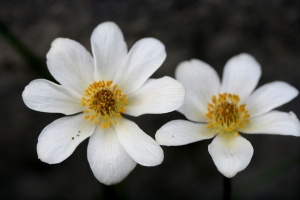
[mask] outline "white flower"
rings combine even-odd
[[[117,25],[111,22],[107,22],[99,25],[92,33],[91,42],[94,59],[84,47],[75,41],[69,39],[61,38],[54,40],[47,55],[47,63],[49,71],[61,85],[40,79],[32,81],[25,89],[22,96],[26,105],[33,110],[52,113],[61,113],[72,116],[63,117],[46,126],[38,138],[37,151],[39,159],[50,164],[60,163],[71,155],[77,146],[86,138],[90,137],[87,154],[90,166],[96,178],[101,182],[108,185],[120,182],[133,170],[137,163],[144,166],[152,166],[159,165],[163,160],[163,151],[156,141],[146,134],[133,122],[122,117],[122,113],[134,116],[150,113],[165,113],[178,109],[184,101],[185,91],[181,83],[169,77],[165,77],[158,79],[148,79],[161,65],[166,57],[164,45],[159,41],[153,38],[146,38],[139,40],[127,53],[127,46],[123,38],[123,34]]]
[[[249,141],[240,135],[239,132],[250,134],[274,134],[300,136],[300,125],[298,120],[294,113],[288,113],[271,110],[290,101],[298,95],[298,90],[283,81],[277,81],[263,85],[255,91],[253,91],[257,84],[261,75],[261,67],[253,57],[247,54],[241,54],[232,58],[226,63],[223,74],[222,85],[215,70],[207,64],[199,60],[194,59],[190,61],[186,61],[179,64],[176,70],[175,76],[186,88],[187,95],[183,106],[178,111],[185,115],[189,120],[203,123],[196,123],[184,120],[175,120],[166,124],[158,130],[155,137],[158,143],[162,145],[172,146],[183,145],[206,139],[210,139],[216,136],[208,147],[208,150],[218,170],[225,176],[229,178],[234,176],[240,171],[246,168],[252,158],[253,152],[253,148]]]

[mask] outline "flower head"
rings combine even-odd
[[[184,104],[178,110],[194,123],[186,120],[178,120],[172,121],[166,124],[158,130],[155,137],[158,143],[162,145],[172,146],[183,145],[206,139],[215,137],[209,146],[208,150],[218,170],[225,176],[229,178],[234,176],[240,171],[246,168],[252,158],[253,152],[253,148],[249,141],[240,135],[240,133],[254,134],[258,133],[300,136],[300,124],[294,113],[289,113],[274,111],[273,109],[290,101],[298,95],[298,90],[285,82],[277,81],[266,84],[262,86],[253,92],[261,75],[261,70],[260,66],[254,58],[247,54],[241,54],[232,58],[226,63],[223,74],[222,85],[215,70],[207,64],[199,60],[194,59],[190,61],[183,62],[178,65],[175,76],[186,88],[187,95]]]
[[[170,112],[180,107],[184,101],[185,93],[184,87],[177,81],[169,77],[165,77],[158,79],[148,79],[160,66],[166,57],[164,45],[159,41],[153,38],[146,38],[139,40],[127,53],[127,46],[123,38],[123,34],[117,25],[111,22],[107,22],[99,25],[93,32],[91,39],[92,50],[94,57],[80,44],[70,39],[60,38],[53,41],[47,56],[47,65],[50,72],[61,85],[56,84],[49,81],[40,79],[32,81],[25,89],[22,95],[25,104],[30,108],[38,111],[71,115],[61,118],[46,126],[38,138],[37,151],[39,159],[49,164],[60,163],[71,155],[77,146],[85,139],[90,137],[88,147],[88,160],[95,177],[101,182],[108,185],[120,182],[133,170],[137,163],[146,166],[154,166],[160,164],[163,160],[163,151],[156,141],[146,134],[132,121],[123,118],[123,114],[137,116],[148,113],[163,113]]]

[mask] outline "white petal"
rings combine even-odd
[[[272,111],[266,114],[253,118],[250,119],[250,124],[245,127],[247,128],[239,130],[242,131],[240,132],[255,134],[272,134],[285,135],[300,136],[300,123],[295,114],[292,112],[287,113],[283,112],[276,111]]]
[[[193,59],[194,60],[181,62],[176,69],[175,75],[176,79],[180,81],[186,88],[186,98],[183,106],[178,109],[178,111],[185,115],[189,119],[194,121],[207,122],[208,120],[206,116],[207,110],[207,103],[211,101],[213,95],[217,95],[219,93],[220,85],[220,80],[218,75],[212,67],[205,63],[199,60]]]
[[[149,79],[140,89],[133,93],[128,96],[128,100],[129,104],[126,108],[126,114],[132,115],[134,116],[138,116],[142,114],[150,114],[165,113],[173,111],[179,108],[183,103],[185,96],[185,90],[183,85],[179,82],[169,77],[164,77],[159,79]]]
[[[141,87],[146,81],[161,65],[166,58],[166,54],[164,45],[158,40],[153,38],[145,38],[136,42],[128,54],[125,61],[122,66],[118,69],[117,74],[115,79],[117,83],[123,91],[127,94],[135,91]]]
[[[29,83],[25,88],[22,94],[22,97],[25,104],[30,108],[37,111],[53,113],[62,113],[67,115],[77,113],[83,111],[84,107],[80,105],[81,99],[80,95],[71,88],[64,86],[58,85],[47,80],[42,79],[38,79]]]
[[[118,140],[115,130],[112,128],[100,129],[102,128],[97,127],[93,135],[91,136],[89,141],[87,154],[89,163],[95,177],[102,183],[109,185],[115,184],[120,182],[136,167],[136,163],[126,152]]]
[[[260,65],[251,55],[247,54],[240,54],[235,56],[228,61],[224,67],[221,91],[229,93],[236,94],[240,97],[242,104],[252,92],[256,86],[258,82],[261,75],[261,69]]]
[[[173,146],[183,145],[203,140],[212,138],[217,134],[207,128],[207,124],[203,124],[190,122],[185,120],[175,120],[170,122],[169,122],[164,125],[157,131],[155,136],[156,140],[160,145]]]
[[[220,173],[221,173],[228,178],[235,176],[239,172],[245,169],[249,164],[252,157],[254,151],[251,143],[241,136],[234,136],[228,139],[225,135],[217,135],[212,142],[208,147],[208,150],[216,166]]]
[[[126,151],[135,161],[141,165],[146,166],[155,166],[161,164],[163,160],[163,151],[156,141],[145,133],[133,122],[129,120],[123,118],[122,120],[119,120],[117,125],[115,125],[115,129],[120,142]]]
[[[256,90],[254,92],[247,100],[246,105],[247,103],[247,108],[252,117],[258,116],[262,114],[266,113],[273,109],[282,105],[290,101],[295,98],[298,94],[298,90],[292,86],[287,83],[279,81],[274,81],[276,82],[269,83],[262,86]]]
[[[47,65],[52,76],[61,84],[65,86],[68,86],[76,90],[77,92],[82,93],[87,86],[93,82],[93,59],[90,54],[82,45],[75,41],[69,39],[63,38],[57,38],[52,42],[51,47],[47,55]]]
[[[56,120],[44,128],[41,134],[39,135],[38,140],[37,148],[38,158],[42,161],[47,163],[52,164],[60,163],[71,155],[74,151],[77,146],[84,140],[92,134],[95,128],[94,124],[84,120],[84,114],[77,114],[79,115],[64,117]]]
[[[127,52],[127,46],[122,33],[119,27],[115,23],[111,22],[105,22],[97,26],[94,30],[91,37],[91,42],[93,54],[95,61],[95,80],[114,80],[114,75],[125,59]]]

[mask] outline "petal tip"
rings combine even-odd
[[[110,34],[114,32],[118,32],[123,39],[123,35],[121,30],[118,25],[115,22],[109,21],[106,22],[101,23],[97,26],[96,27],[93,31],[91,36],[92,38],[95,37],[99,37],[99,35],[97,34],[101,33],[101,35],[105,35],[106,33],[110,33]]]
[[[232,178],[239,172],[245,169],[249,164],[253,155],[254,150],[250,142],[244,138],[240,136],[235,137],[230,139],[228,139],[219,135],[212,142],[208,147],[208,150],[219,172],[228,178]]]

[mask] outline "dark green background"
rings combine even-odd
[[[24,105],[21,96],[23,89],[31,80],[46,77],[46,73],[41,73],[46,62],[45,57],[53,40],[58,37],[65,37],[78,41],[90,51],[90,37],[93,30],[100,22],[114,21],[121,27],[129,48],[142,37],[154,37],[166,44],[167,58],[160,69],[152,76],[156,78],[167,75],[173,77],[175,68],[180,61],[196,58],[201,59],[215,68],[220,75],[227,60],[238,53],[246,52],[254,56],[262,66],[262,75],[259,85],[278,80],[286,81],[300,90],[300,2],[279,0],[266,1],[256,0],[238,0],[234,1],[206,0],[201,1],[191,0],[182,1],[164,0],[143,0],[121,1],[105,0],[101,1],[89,0],[82,1],[54,0],[0,0],[0,21],[19,40],[42,61],[42,65],[30,64],[15,50],[7,38],[0,36],[0,199],[100,199],[115,195],[125,199],[222,199],[222,176],[217,170],[207,150],[210,140],[179,147],[163,147],[165,159],[161,166],[147,168],[139,165],[123,182],[115,187],[105,187],[96,180],[88,164],[86,153],[88,140],[84,141],[68,159],[57,165],[49,165],[38,160],[36,152],[37,138],[44,127],[63,115],[42,113],[31,110]],[[272,173],[267,177],[271,180],[257,186],[255,182],[264,172],[269,172],[276,166],[300,154],[300,138],[290,136],[244,135],[254,147],[254,155],[248,167],[232,179],[232,195],[241,195],[242,199],[300,199],[300,166],[299,162],[276,176]],[[170,120],[184,118],[178,111],[167,114],[159,115],[145,115],[132,119],[148,134],[153,137],[157,129]],[[299,96],[290,103],[278,110],[293,111],[300,117],[300,100]]]

